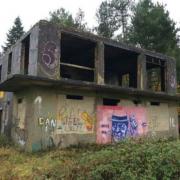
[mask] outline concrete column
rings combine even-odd
[[[166,92],[171,95],[175,95],[177,90],[176,91],[177,85],[176,70],[176,60],[174,59],[169,59],[167,60],[166,69]]]
[[[147,89],[147,79],[146,64],[146,56],[144,54],[140,54],[138,57],[137,64],[138,62],[137,68],[137,72],[138,70],[137,75],[137,87],[139,90],[143,90]]]
[[[97,44],[95,52],[95,82],[98,84],[104,84],[104,43],[101,41],[100,40]]]

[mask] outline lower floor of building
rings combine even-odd
[[[88,91],[81,91],[74,89],[63,90],[41,87],[36,87],[32,88],[26,89],[12,93],[7,93],[0,116],[1,116],[1,133],[9,132],[9,134],[14,141],[16,143],[23,149],[27,151],[36,151],[46,149],[53,146],[60,147],[60,148],[83,143],[94,143],[103,144],[117,142],[129,137],[149,136],[158,137],[173,137],[177,138],[179,134],[178,114],[177,107],[177,102],[161,101],[157,99],[146,98],[140,97],[135,99],[131,97],[114,94],[104,94]]]

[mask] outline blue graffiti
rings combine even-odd
[[[116,142],[123,139],[129,135],[131,136],[135,136],[138,135],[138,125],[136,119],[134,115],[128,116],[130,117],[126,116],[118,116],[112,115],[112,137],[115,142]]]
[[[133,115],[129,117],[130,127],[129,126],[130,135],[132,136],[137,135],[137,131],[138,125],[137,123],[134,115]]]
[[[126,116],[114,116],[113,114],[112,119],[112,135],[113,139],[115,142],[120,140],[126,137],[126,136],[128,132],[128,126],[129,122],[128,121],[128,117]]]

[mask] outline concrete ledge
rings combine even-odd
[[[157,101],[164,100],[178,102],[180,102],[180,96],[178,95],[170,95],[164,92],[155,92],[144,90],[140,90],[133,88],[124,88],[119,86],[109,85],[99,85],[95,83],[82,81],[78,80],[63,79],[57,80],[41,77],[32,76],[26,75],[12,75],[5,81],[0,84],[0,90],[2,91],[15,92],[25,88],[29,88],[33,86],[56,88],[57,89],[72,89],[89,91],[97,93],[110,93],[124,95],[138,99],[141,98],[153,98],[157,100]]]

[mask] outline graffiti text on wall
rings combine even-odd
[[[45,127],[45,131],[48,132],[48,130],[54,130],[56,127],[57,123],[55,119],[46,118],[40,117],[38,120],[40,126],[41,126]]]
[[[69,108],[65,106],[58,111],[57,124],[57,128],[60,133],[64,133],[64,132],[68,133],[72,133],[76,132],[81,133],[85,133],[92,132],[93,128],[94,119],[93,115],[85,111],[79,109],[75,110],[73,108]]]
[[[114,141],[116,142],[130,136],[136,136],[146,134],[147,132],[146,112],[144,108],[134,107],[114,107],[100,106],[98,107],[97,116],[97,143],[111,143],[109,142]]]

